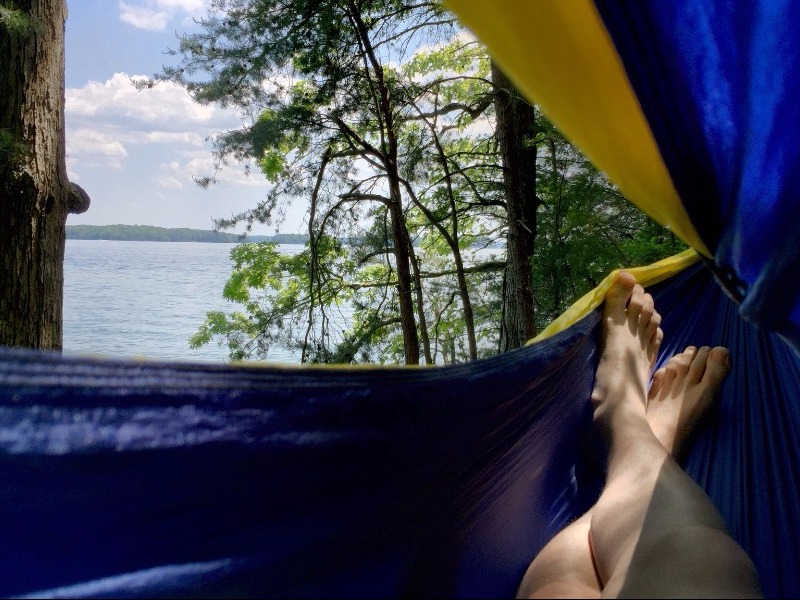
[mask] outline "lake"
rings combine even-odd
[[[188,340],[204,322],[206,313],[212,310],[231,312],[239,307],[222,298],[222,290],[231,272],[230,252],[235,244],[176,242],[136,242],[69,239],[66,243],[64,274],[64,352],[122,357],[141,356],[155,359],[222,361],[228,357],[227,349],[214,343],[195,350],[189,348]],[[299,362],[299,355],[276,347],[270,350],[269,360]],[[283,252],[294,253],[302,251],[303,245],[280,245]]]

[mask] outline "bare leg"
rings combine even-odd
[[[528,568],[517,593],[517,598],[600,598],[602,588],[594,567],[589,540],[589,532],[592,512],[590,511],[558,533],[539,553]]]
[[[595,419],[607,434],[610,442],[607,484],[592,513],[589,534],[593,558],[605,597],[756,597],[760,595],[755,570],[745,553],[728,535],[722,518],[700,488],[682,471],[669,452],[679,450],[692,426],[705,413],[727,371],[727,352],[723,349],[689,349],[656,377],[655,389],[650,395],[650,416],[648,421],[646,383],[653,357],[650,352],[652,302],[629,274],[622,274],[606,296],[605,323],[605,342],[592,399],[596,406]]]
[[[601,498],[599,518],[594,518],[595,507],[552,539],[531,564],[517,594],[522,597],[591,598],[622,595],[724,595],[757,596],[759,592],[755,572],[748,558],[726,533],[721,518],[702,493],[665,455],[679,456],[685,451],[701,419],[706,415],[728,370],[728,350],[688,347],[654,375],[644,416],[653,436],[644,436],[645,454],[654,455],[672,476],[663,478],[658,467],[642,461],[631,461],[636,468],[617,468],[618,474],[634,474],[642,467],[651,475],[628,486],[609,485]],[[650,297],[627,275],[622,275],[609,292],[605,308],[605,343],[593,399],[597,408],[596,420],[606,427],[616,452],[610,418],[620,407],[605,401],[610,393],[637,398],[639,407],[644,406],[644,384],[663,335]],[[598,571],[589,541],[591,528],[595,546],[605,544],[616,534],[622,541],[618,552],[597,558],[610,575]],[[626,418],[617,418],[635,434],[642,437],[640,411],[634,411]],[[675,477],[675,468],[679,472],[677,489],[659,489]],[[660,514],[665,495],[669,511],[679,504],[679,512]],[[639,506],[633,519],[628,518],[628,505]],[[655,538],[650,552],[644,552],[647,538]],[[662,446],[653,453],[653,438]],[[685,501],[692,515],[683,515]],[[618,491],[633,498],[619,499]],[[608,525],[610,532],[597,531]],[[657,533],[666,527],[666,534]]]
[[[518,597],[535,598],[601,598],[602,584],[595,567],[589,540],[589,534],[593,508],[554,536],[535,558],[526,573],[518,591]],[[654,309],[652,298],[644,294],[642,289],[638,287],[636,301],[641,305],[639,309],[647,317],[646,338],[644,342],[644,351],[652,363],[657,355],[658,349],[663,338],[663,333],[659,327],[660,317]],[[608,306],[616,306],[613,300],[617,296],[623,295],[625,303],[633,290],[633,283],[630,281],[621,288],[617,286],[611,289],[612,301],[606,304],[605,318],[609,319]],[[651,364],[641,380],[640,374],[635,374],[642,386],[646,385],[647,378]],[[607,364],[604,368],[614,368]]]

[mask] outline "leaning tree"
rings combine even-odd
[[[69,182],[66,174],[64,132],[64,26],[66,18],[65,0],[13,0],[0,5],[0,148],[0,345],[60,350],[62,342],[63,265],[67,213],[80,213],[88,209],[90,199],[80,187]]]

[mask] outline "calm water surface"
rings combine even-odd
[[[196,350],[189,349],[188,340],[204,322],[206,313],[212,310],[232,311],[238,307],[222,298],[222,289],[231,271],[230,252],[234,244],[67,240],[65,262],[64,311],[64,352],[69,353],[87,353],[112,356],[140,356],[162,359],[221,361],[227,358],[227,349],[213,343]],[[276,347],[269,356],[270,360],[298,362],[298,356]],[[300,252],[302,245],[281,245],[287,253]]]

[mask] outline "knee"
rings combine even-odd
[[[672,531],[650,542],[647,547],[635,551],[619,597],[685,597],[708,597],[757,598],[762,596],[755,566],[742,548],[725,532],[714,528],[702,526],[686,526]]]

